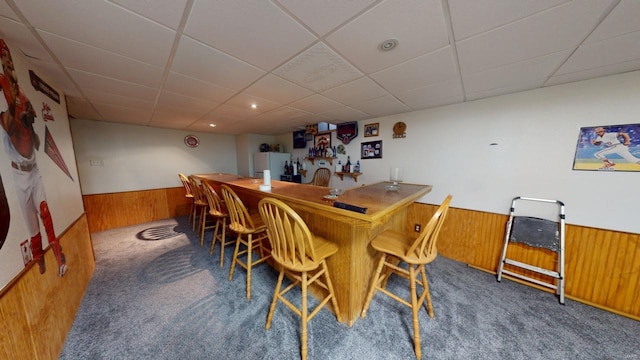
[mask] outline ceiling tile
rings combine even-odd
[[[166,65],[176,32],[106,1],[62,1],[32,0],[15,2],[18,8],[35,28],[84,43],[134,59],[162,67]]]
[[[187,0],[155,0],[151,1],[131,0],[108,0],[143,16],[175,30],[178,28],[184,12]]]
[[[270,1],[228,1],[195,1],[191,14],[185,28],[185,34],[247,62],[266,70],[271,70],[314,42],[317,38]]]
[[[543,12],[457,43],[457,52],[461,70],[463,75],[469,74],[563,50],[572,49],[578,46],[594,28],[602,13],[612,1],[574,1],[564,5],[558,6],[548,11]]]
[[[321,95],[316,94],[311,96],[295,102],[289,105],[292,107],[306,111],[312,113],[318,114],[322,113],[342,107],[344,105],[327,98]]]
[[[21,23],[16,22],[0,15],[0,34],[12,50],[14,45],[19,48],[21,52],[30,58],[36,59],[42,61],[53,62],[54,60],[46,50],[40,43],[31,33],[28,28]]]
[[[631,61],[640,58],[640,31],[631,33],[601,41],[585,44],[579,47],[568,61],[555,73],[559,75],[620,63]]]
[[[348,60],[362,71],[369,74],[443,47],[449,44],[447,29],[445,24],[443,11],[440,0],[387,0],[377,5],[340,29],[327,37],[326,41]],[[397,47],[391,51],[381,52],[378,47],[382,42],[392,38],[398,39],[399,43]]]
[[[122,106],[129,108],[152,111],[154,106],[154,101],[146,101],[130,97],[123,96],[110,93],[101,92],[93,90],[85,89],[82,93],[92,102]]]
[[[272,101],[281,104],[288,104],[299,99],[313,94],[314,93],[304,88],[270,73],[247,88],[244,92],[248,94]]]
[[[144,110],[100,103],[94,102],[93,104],[97,110],[104,118],[114,122],[141,125],[147,125],[151,119],[152,111],[150,110]]]
[[[67,110],[69,115],[75,118],[85,119],[104,120],[104,119],[89,102],[81,98],[70,96],[66,97],[67,106]]]
[[[414,110],[422,109],[430,107],[448,104],[462,101],[464,98],[461,84],[459,79],[453,79],[441,83],[433,84],[420,88],[402,92],[396,94],[396,97]]]
[[[209,112],[219,105],[216,103],[202,100],[163,90],[158,99],[157,108],[161,111],[179,111],[176,109],[180,109],[179,112],[188,114],[192,116],[200,117]]]
[[[213,117],[220,116],[223,118],[238,119],[245,119],[257,116],[257,114],[249,109],[243,109],[238,107],[230,106],[225,104],[218,107],[210,113]]]
[[[321,115],[331,120],[330,121],[344,122],[351,121],[355,121],[362,120],[370,118],[370,115],[357,110],[347,106],[344,106],[339,108],[322,113]]]
[[[278,108],[281,105],[279,104],[244,93],[242,93],[233,97],[226,102],[226,104],[240,108],[249,110],[255,113],[256,116],[262,113]],[[251,108],[255,104],[257,108]]]
[[[310,90],[319,92],[352,80],[362,76],[362,74],[342,58],[322,43],[319,43],[305,51],[284,65],[273,71],[274,74],[293,82]]]
[[[158,90],[150,87],[136,84],[87,72],[72,69],[68,69],[68,71],[76,83],[85,90],[93,90],[121,95],[121,96],[132,97],[142,100],[154,101],[157,95]]]
[[[169,91],[204,100],[220,103],[224,102],[236,93],[236,91],[203,81],[199,79],[186,76],[176,73],[170,72],[165,83],[165,89]]]
[[[353,108],[360,110],[376,117],[386,116],[406,112],[412,110],[392,96],[385,96],[383,97],[352,105]]]
[[[454,63],[451,49],[448,45],[447,47],[419,57],[401,64],[370,75],[370,77],[376,81],[387,90],[393,93],[422,87],[430,84],[437,83],[452,79],[458,77],[457,68]]]
[[[634,0],[622,0],[610,13],[587,39],[585,43],[595,42],[622,35],[636,31],[640,31],[640,22],[638,17],[640,16],[640,1]]]
[[[19,18],[10,6],[4,1],[0,1],[0,17],[4,17],[9,18],[16,21],[19,21]]]
[[[154,66],[80,43],[45,32],[38,32],[42,37],[52,48],[57,58],[68,68],[84,71],[152,87],[159,87],[164,69]]]
[[[536,88],[542,86],[547,79],[549,74],[559,67],[566,58],[570,55],[570,51],[563,51],[551,54],[511,64],[485,71],[472,74],[464,77],[464,84],[465,92],[469,94],[493,89],[508,88],[515,86],[524,86],[528,88]]]
[[[213,84],[230,89],[237,90],[241,90],[265,74],[265,72],[253,66],[229,56],[219,51],[187,37],[183,36],[179,44],[178,49],[173,60],[172,71],[191,77],[200,79]]]
[[[163,111],[156,111],[153,116],[152,120],[147,124],[150,126],[167,128],[176,129],[183,129],[191,125],[198,119],[191,114],[187,114],[180,111],[173,111],[165,110]]]
[[[571,1],[569,0],[545,0],[523,1],[514,1],[476,0],[472,1],[466,0],[448,0],[449,7],[454,35],[456,40],[462,40],[471,36],[491,30],[495,29],[553,7]]]
[[[322,36],[335,28],[365,9],[378,0],[361,0],[335,1],[329,4],[325,1],[310,1],[288,0],[276,0],[297,18],[298,18],[316,33]]]
[[[362,77],[358,79],[322,92],[322,95],[346,105],[362,102],[370,99],[377,98],[388,95],[388,92],[368,77]]]
[[[566,83],[578,81],[616,74],[624,73],[640,69],[640,59],[627,62],[610,65],[566,74],[553,76],[545,84],[545,86],[551,86]]]

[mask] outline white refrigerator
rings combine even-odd
[[[264,175],[264,170],[270,170],[272,180],[280,180],[280,176],[284,173],[284,169],[285,161],[290,161],[291,157],[290,153],[267,152],[259,152],[254,154],[254,169],[255,177],[262,179]]]

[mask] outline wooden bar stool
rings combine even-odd
[[[444,201],[416,239],[412,238],[401,232],[390,230],[384,231],[372,240],[370,245],[381,254],[376,271],[373,277],[361,316],[364,318],[373,297],[378,290],[412,309],[413,317],[414,343],[414,349],[417,359],[421,358],[421,353],[418,312],[425,299],[429,315],[433,318],[434,314],[426,274],[425,265],[432,262],[437,256],[436,244],[439,232],[447,214],[452,196],[450,194]],[[411,296],[410,302],[387,290],[386,285],[390,274],[396,274],[409,280]],[[418,299],[416,288],[420,284],[424,289]],[[407,264],[407,269],[400,266],[403,262]],[[419,272],[421,279],[416,278]]]
[[[187,198],[191,204],[188,221],[190,225],[194,219],[192,218],[194,211],[194,206],[193,194],[191,189],[191,185],[189,180],[183,173],[179,173],[179,177],[183,186],[185,190],[185,198]]]
[[[190,183],[194,201],[193,218],[193,224],[192,226],[197,235],[200,232],[201,227],[204,226],[204,222],[208,205],[206,198],[200,185],[195,177],[189,176],[188,178]],[[203,246],[203,238],[201,237],[200,245]]]
[[[247,299],[251,299],[251,273],[252,267],[265,261],[271,257],[269,250],[263,245],[263,240],[267,238],[266,227],[259,214],[250,214],[239,197],[231,188],[226,185],[221,185],[221,191],[230,216],[229,229],[237,234],[235,249],[229,275],[229,281],[232,280],[236,263],[247,270],[247,278],[246,285]],[[253,251],[258,251],[260,255],[259,259],[253,260]],[[243,262],[240,257],[246,254],[246,261]],[[245,249],[240,252],[240,245],[244,245]]]
[[[307,359],[307,323],[331,300],[338,321],[341,321],[340,312],[325,260],[338,251],[338,247],[334,244],[323,238],[312,234],[303,220],[297,213],[282,201],[272,198],[264,198],[259,203],[259,210],[262,217],[267,226],[268,237],[272,248],[272,256],[279,266],[280,271],[266,323],[266,329],[270,328],[277,300],[281,301],[302,319],[301,343],[301,356],[303,360]],[[308,287],[315,283],[326,290],[327,294],[310,314],[307,303]],[[283,296],[298,285],[302,288],[302,303],[299,309]],[[283,279],[285,274],[293,280],[291,284],[281,290]]]
[[[213,228],[212,240],[210,250],[210,255],[213,254],[216,241],[220,240],[220,267],[223,267],[224,257],[224,247],[230,244],[234,244],[235,240],[231,240],[227,241],[226,237],[227,219],[229,218],[229,214],[221,199],[210,184],[206,182],[203,182],[203,189],[209,205],[209,210],[208,214],[215,218],[215,225],[211,225],[208,227],[203,227],[202,234],[203,237],[205,228]]]

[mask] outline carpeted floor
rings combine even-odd
[[[231,283],[227,280],[233,247],[227,247],[224,269],[219,267],[219,246],[211,258],[208,252],[211,233],[207,233],[207,244],[203,248],[184,217],[92,234],[96,257],[96,269],[59,359],[300,359],[300,319],[282,304],[278,303],[271,330],[264,327],[277,275],[266,263],[254,268],[251,301],[245,299],[246,272],[238,267]],[[436,317],[432,319],[422,310],[420,319],[423,359],[640,359],[640,322],[606,312],[569,300],[562,306],[552,295],[506,280],[499,284],[492,275],[475,270],[455,261],[440,257],[427,268]],[[374,299],[366,318],[358,320],[352,328],[338,322],[333,314],[324,308],[309,324],[308,359],[414,359],[411,310],[379,293]],[[403,279],[391,278],[389,288],[404,288]]]

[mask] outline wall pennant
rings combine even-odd
[[[337,124],[337,138],[341,140],[345,144],[349,144],[350,141],[357,137],[358,133],[358,126],[357,122],[346,122],[348,123]]]
[[[37,76],[33,70],[29,70],[30,81],[35,90],[40,91],[59,104],[60,104],[60,96],[58,92],[50,86]]]

